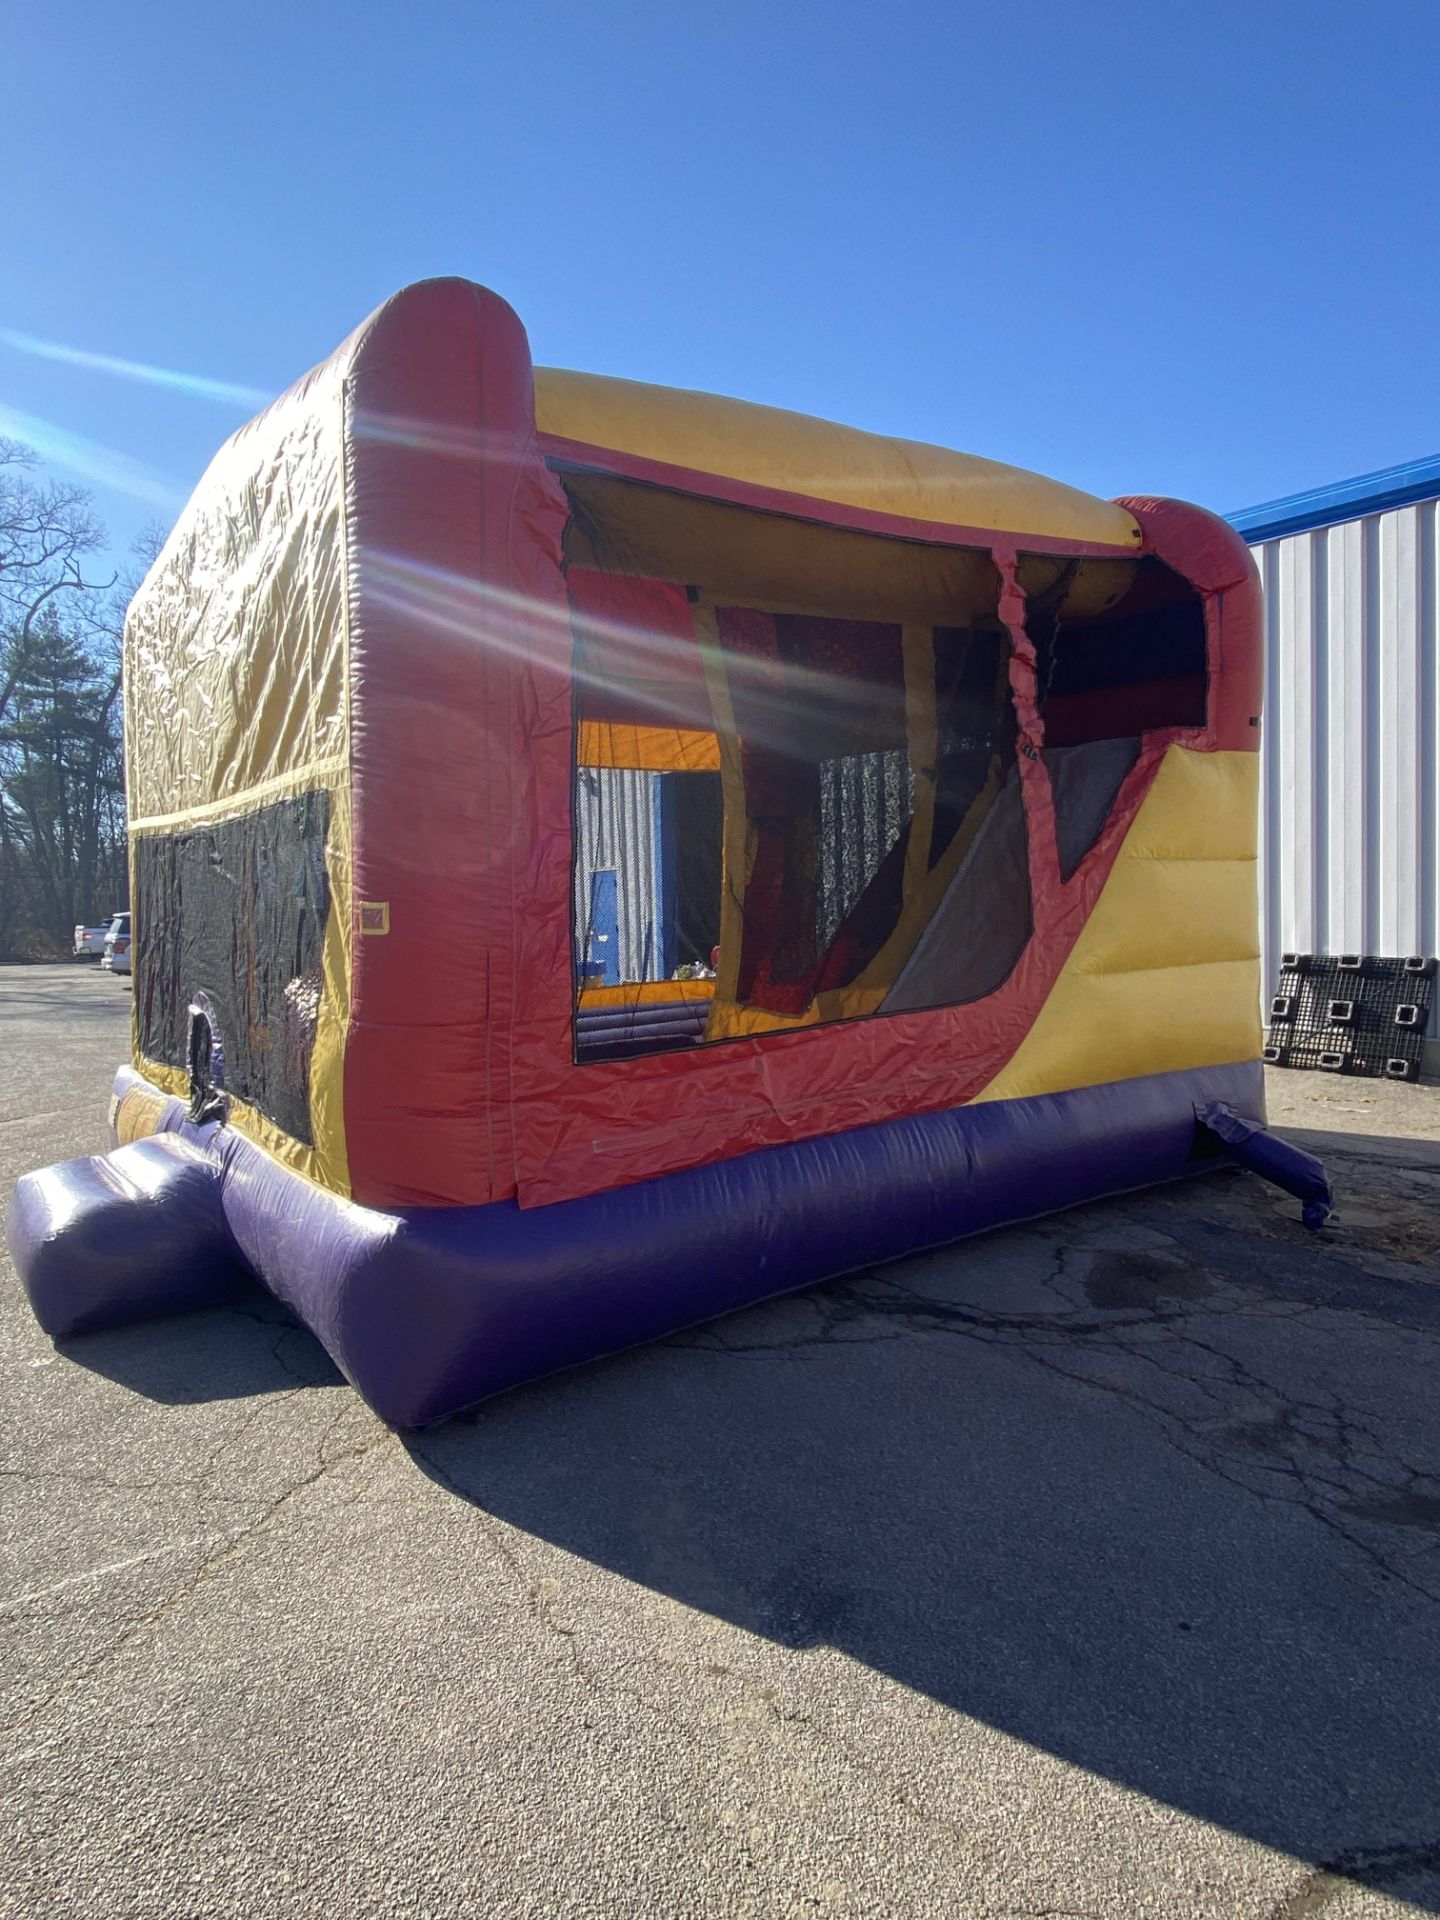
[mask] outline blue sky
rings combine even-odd
[[[17,334],[267,393],[289,384],[400,284],[435,273],[467,274],[504,293],[527,323],[536,360],[726,392],[1013,460],[1106,494],[1157,489],[1227,510],[1440,450],[1435,101],[1440,9],[1429,0],[1181,5],[875,3],[508,0],[482,5],[248,0],[244,7],[74,0],[62,9],[9,8],[0,38],[0,416],[91,476],[118,546],[177,506],[249,403],[36,356]]]

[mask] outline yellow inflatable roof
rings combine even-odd
[[[1142,542],[1138,526],[1127,510],[1077,489],[1011,465],[922,443],[882,436],[777,408],[618,378],[536,367],[536,423],[542,434],[639,459],[721,476],[759,488],[918,521],[1136,550]]]

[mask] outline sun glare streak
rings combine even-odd
[[[247,408],[265,407],[274,396],[266,391],[236,383],[186,373],[55,342],[7,328],[0,328],[0,344],[17,352],[90,371],[105,372],[186,395]]]
[[[527,435],[492,425],[469,424],[374,412],[363,408],[354,415],[352,430],[356,437],[383,444],[484,465],[504,464],[511,466],[526,452]]]
[[[622,696],[628,708],[651,715],[656,724],[693,727],[695,722],[676,713],[686,688],[675,676],[675,664],[692,661],[700,643],[572,610],[565,604],[546,601],[392,555],[381,555],[367,571],[367,592],[391,611],[434,630],[528,664],[540,664],[567,674],[580,688]],[[788,663],[781,668],[726,651],[726,667],[735,691],[743,689],[746,740],[778,752],[793,751],[797,709],[822,710],[833,720],[874,721],[878,705],[897,690],[868,681]],[[603,643],[605,666],[588,670],[573,644],[576,632]]]
[[[24,444],[46,461],[75,474],[82,479],[147,502],[172,514],[183,504],[184,491],[155,470],[121,452],[48,421],[0,404],[0,435]]]
[[[354,416],[353,431],[357,438],[452,459],[511,466],[526,453],[528,434],[489,423],[462,423],[362,410]],[[852,475],[848,467],[814,467],[806,475],[797,499],[830,500],[841,496]],[[894,496],[887,509],[903,515],[913,511],[919,480],[909,470],[891,475],[877,474],[870,483],[876,492]],[[967,455],[979,467],[1002,474],[1021,474],[1021,470]],[[966,495],[966,510],[973,515],[982,511],[981,503]],[[598,470],[588,477],[603,480],[625,478]],[[992,516],[995,529],[1000,530],[1001,518]],[[984,526],[983,518],[972,521],[977,527]]]

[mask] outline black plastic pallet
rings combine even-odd
[[[1276,992],[1269,1006],[1264,1060],[1270,1064],[1405,1081],[1418,1080],[1437,969],[1434,957],[1324,956],[1283,953]]]

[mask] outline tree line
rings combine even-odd
[[[36,957],[70,949],[74,926],[128,906],[123,753],[121,641],[124,613],[143,566],[159,547],[158,531],[139,543],[136,569],[102,578],[91,569],[108,542],[85,490],[48,477],[29,448],[0,437],[0,958]]]

